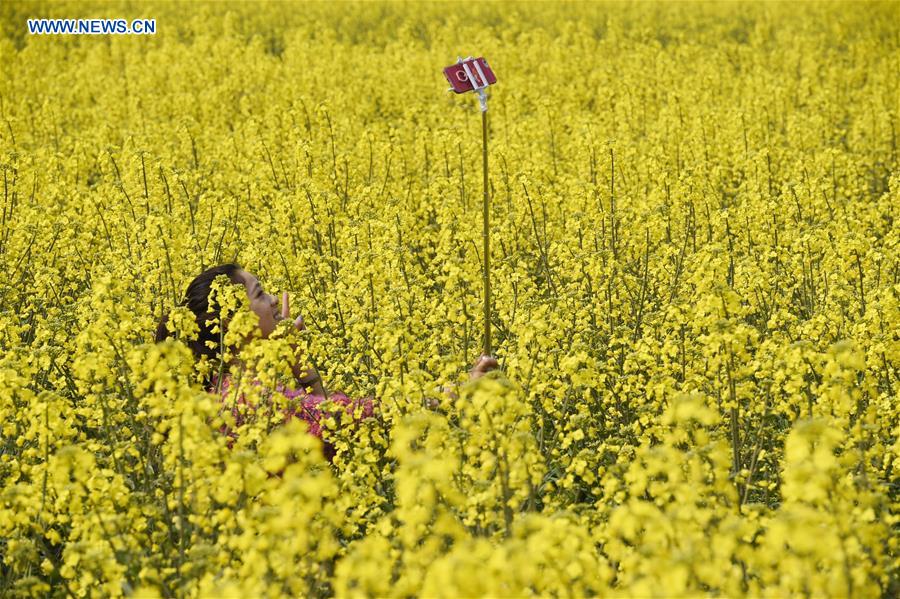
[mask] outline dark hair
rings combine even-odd
[[[243,282],[238,277],[241,267],[233,263],[229,263],[207,269],[191,281],[186,290],[185,296],[180,305],[185,306],[194,314],[199,330],[199,334],[197,338],[185,341],[192,351],[197,363],[205,356],[212,361],[218,360],[222,349],[218,347],[219,334],[211,332],[218,315],[218,306],[209,306],[209,295],[212,283],[218,275],[226,275],[234,284]],[[160,342],[173,335],[173,331],[169,330],[168,325],[169,315],[165,314],[160,321],[156,330],[155,341]],[[218,345],[214,348],[210,348],[205,342],[212,341]],[[207,376],[205,383],[208,388],[211,381],[211,376]]]

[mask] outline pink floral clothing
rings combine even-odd
[[[308,423],[309,433],[323,441],[324,454],[329,461],[333,460],[335,449],[332,443],[323,438],[323,420],[332,415],[338,422],[338,427],[344,427],[357,422],[361,418],[371,417],[375,413],[372,398],[352,399],[340,392],[328,392],[328,400],[345,408],[346,417],[342,417],[342,412],[324,411],[320,405],[327,400],[323,396],[308,393],[301,389],[288,389],[279,384],[275,391],[282,393],[289,401],[289,405],[282,410],[286,422],[293,418],[300,418]],[[251,406],[241,394],[231,409],[236,427],[240,427],[246,420],[246,410],[241,410],[240,405]],[[230,378],[227,374],[222,378],[221,398],[223,409],[227,409],[226,401],[229,396]],[[229,447],[237,436],[236,431],[223,427],[222,432],[230,437]],[[218,383],[216,374],[214,375],[210,387],[210,392],[214,394]],[[259,385],[259,381],[254,381],[253,385]],[[255,412],[255,406],[249,409]]]

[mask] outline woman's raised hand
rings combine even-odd
[[[306,387],[312,388],[313,393],[320,396],[327,397],[325,388],[317,370],[314,367],[304,370],[300,364],[293,365],[293,373],[298,383]],[[282,295],[281,319],[286,320],[290,319],[290,308],[288,292],[284,291]],[[306,328],[302,315],[298,315],[293,321],[293,325],[296,330],[305,330]]]
[[[474,380],[483,376],[488,372],[499,368],[499,364],[495,357],[485,355],[481,355],[476,361],[470,372],[470,380]]]
[[[283,291],[282,298],[281,319],[290,319],[290,309],[288,291]],[[302,315],[298,315],[296,319],[293,322],[293,326],[298,330],[305,330],[305,324]]]
[[[469,380],[472,381],[480,378],[491,371],[499,369],[499,364],[496,358],[492,356],[482,354],[475,362],[469,372]],[[444,386],[440,389],[451,399],[456,399],[458,396],[456,389],[451,386]],[[435,410],[439,405],[439,400],[431,398],[427,402],[428,407]]]

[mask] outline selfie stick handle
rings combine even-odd
[[[489,190],[488,167],[488,131],[486,97],[483,90],[479,90],[482,99],[483,175],[483,225],[484,281],[484,354],[490,356],[492,352],[491,341],[490,316],[491,312],[490,260],[489,233]]]

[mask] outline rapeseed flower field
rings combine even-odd
[[[900,4],[885,3],[308,3],[42,3],[0,2],[0,595],[187,597],[369,596],[870,597],[900,595],[900,272],[897,217],[900,204]],[[247,390],[261,410],[238,420],[198,383],[203,372],[185,343],[197,327],[181,302],[187,283],[205,268],[238,262],[272,291],[287,291],[308,328],[250,341],[241,353],[256,364],[262,385]],[[499,372],[464,382],[482,344],[481,121],[476,98],[449,93],[440,69],[469,54],[488,57],[499,81],[489,89],[492,327]],[[330,387],[375,403],[374,415],[340,423],[343,407],[324,403],[321,435],[336,451],[331,462],[302,420],[282,421],[283,394],[261,392],[284,378],[291,353],[316,366]],[[34,18],[155,18],[156,35],[29,35],[25,21]],[[235,335],[257,324],[233,286],[215,287]],[[175,336],[155,344],[156,323],[168,313]]]

